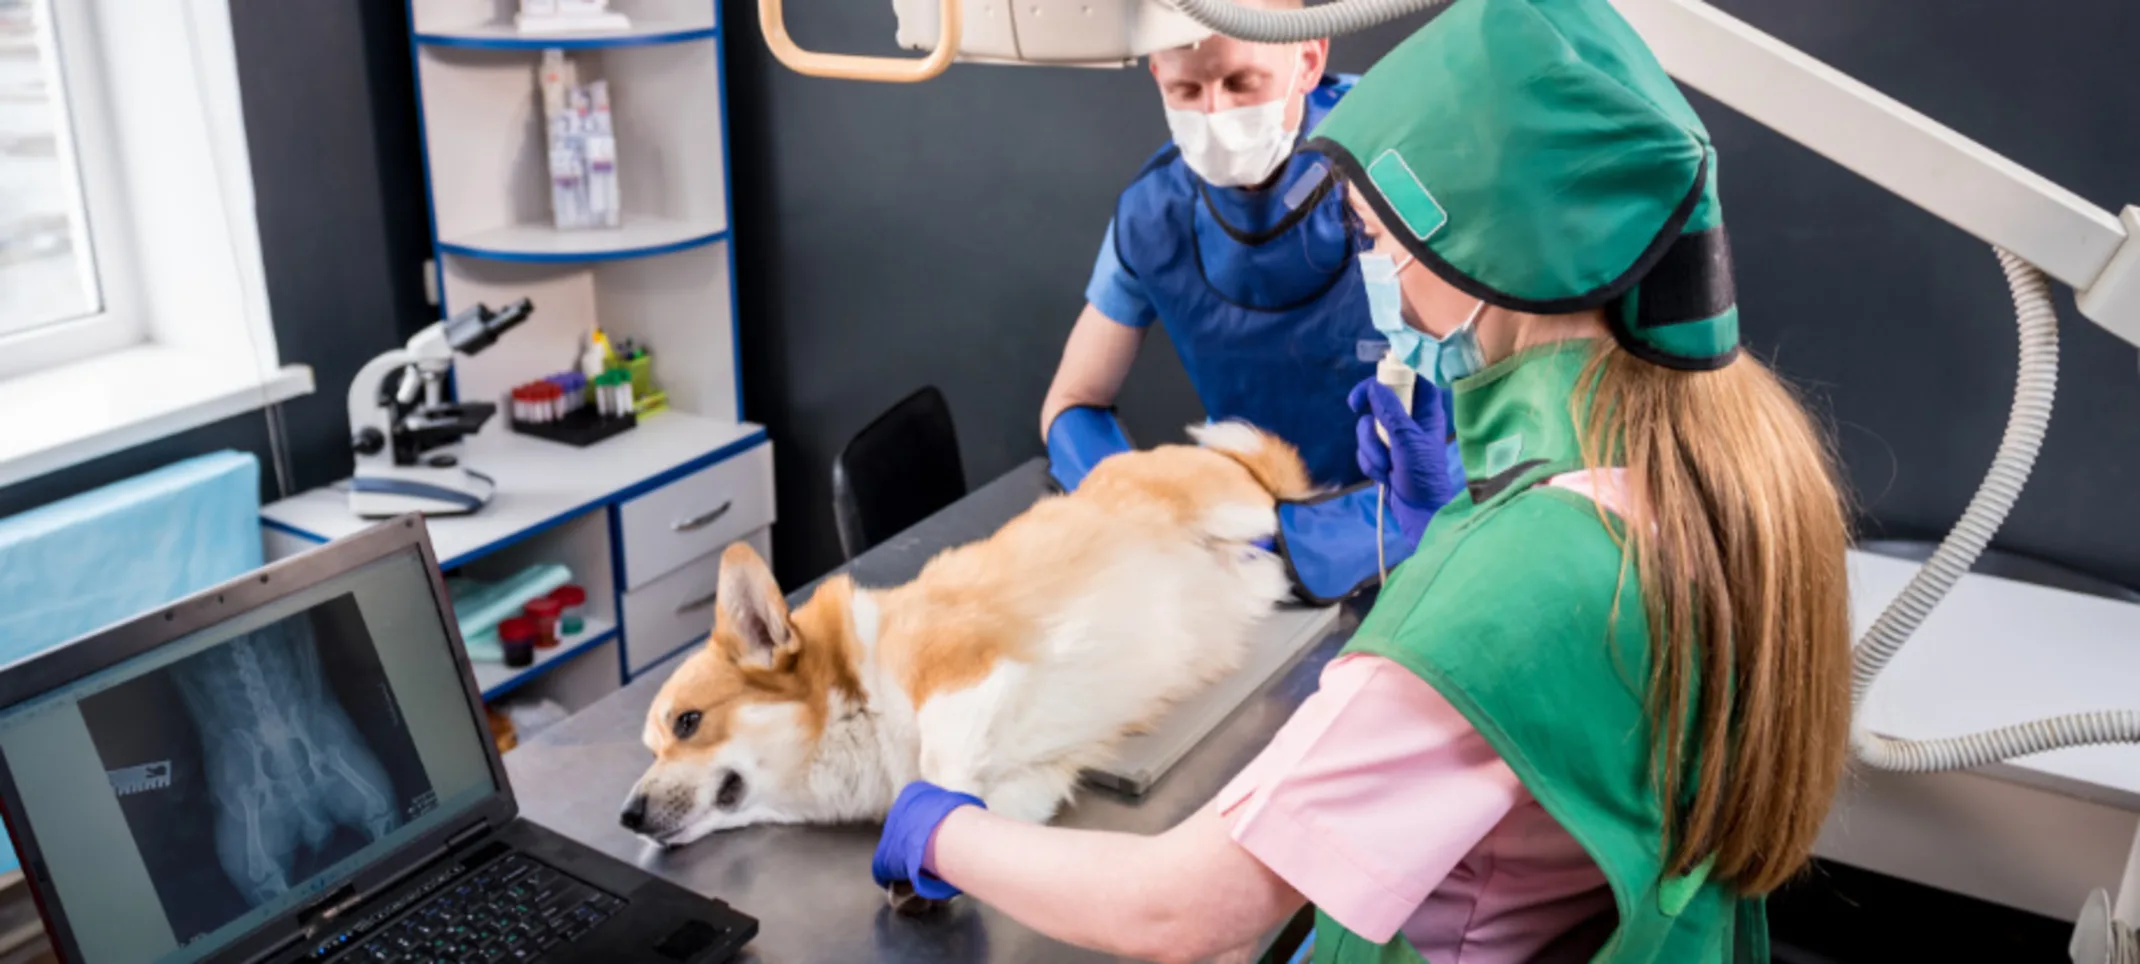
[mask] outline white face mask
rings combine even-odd
[[[1298,129],[1285,126],[1286,113],[1293,100],[1299,74],[1299,62],[1293,62],[1286,92],[1271,102],[1210,113],[1168,107],[1165,112],[1174,142],[1188,167],[1210,185],[1226,187],[1258,185],[1271,176],[1292,152]]]

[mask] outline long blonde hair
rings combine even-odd
[[[1850,717],[1846,510],[1828,443],[1787,385],[1747,354],[1712,372],[1673,371],[1645,362],[1603,338],[1582,383],[1596,387],[1586,414],[1581,392],[1574,401],[1586,466],[1625,466],[1623,580],[1631,559],[1641,585],[1651,638],[1648,708],[1655,732],[1650,766],[1665,809],[1667,870],[1683,874],[1713,856],[1712,877],[1745,894],[1764,894],[1790,879],[1807,861],[1844,769]]]

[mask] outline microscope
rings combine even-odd
[[[442,384],[456,353],[474,355],[491,345],[499,335],[532,315],[532,302],[523,298],[495,312],[480,303],[424,328],[401,348],[384,353],[367,363],[352,382],[347,400],[356,468],[349,489],[350,510],[362,518],[384,518],[417,511],[426,515],[458,515],[476,511],[489,501],[495,487],[492,479],[461,464],[457,446],[464,437],[475,433],[495,413],[496,405],[488,402],[446,402]]]

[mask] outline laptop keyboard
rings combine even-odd
[[[529,858],[514,853],[482,867],[446,888],[399,920],[386,925],[336,957],[337,961],[412,964],[435,962],[522,962],[535,960],[563,944],[578,940],[623,906],[623,901]]]

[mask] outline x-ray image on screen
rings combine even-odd
[[[357,852],[434,806],[436,799],[353,595],[344,595],[81,700],[78,706],[174,933],[183,942],[214,930]]]

